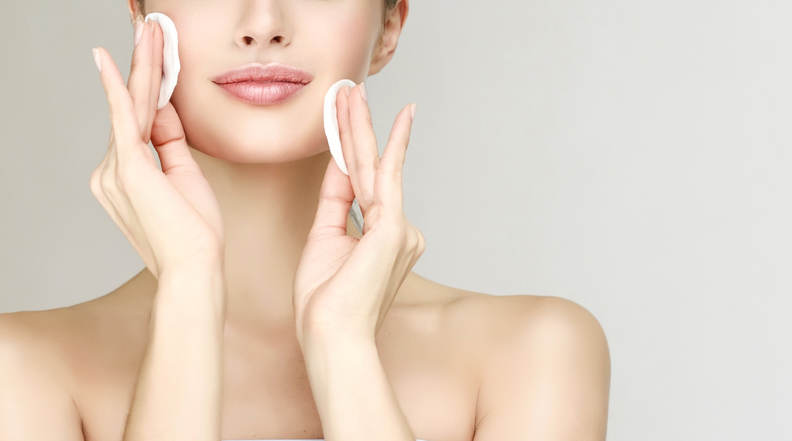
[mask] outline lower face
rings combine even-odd
[[[268,163],[289,162],[309,157],[328,149],[323,126],[323,104],[326,91],[338,80],[348,78],[357,83],[364,81],[368,74],[374,49],[381,30],[382,0],[273,0],[266,2],[253,2],[237,0],[148,0],[145,13],[162,12],[172,19],[178,32],[181,70],[171,101],[179,115],[190,146],[210,156],[238,163]],[[216,75],[253,62],[265,65],[275,62],[305,69],[314,79],[284,101],[273,104],[252,104],[235,97],[212,80]]]

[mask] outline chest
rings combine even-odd
[[[476,353],[467,352],[444,340],[443,336],[429,330],[408,330],[384,325],[377,338],[379,355],[403,412],[417,438],[432,441],[470,441],[475,429],[476,403],[479,381],[475,364]],[[257,345],[250,342],[230,341],[225,344],[223,419],[223,440],[246,439],[323,439],[320,419],[314,402],[302,354],[297,344]],[[84,378],[78,405],[82,416],[86,441],[120,441],[131,401],[143,348],[137,348],[138,360],[133,357],[117,364],[109,363],[102,369],[93,369],[90,378]]]

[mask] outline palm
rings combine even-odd
[[[299,325],[302,317],[310,315],[310,311],[325,310],[339,310],[330,304],[334,299],[324,298],[315,294],[322,291],[327,292],[327,290],[319,290],[338,274],[343,264],[354,250],[360,239],[346,235],[317,235],[309,237],[305,246],[295,275],[293,292],[296,317]]]
[[[222,218],[219,204],[213,190],[189,151],[181,121],[172,104],[168,102],[165,107],[159,110],[153,123],[151,140],[161,159],[165,154],[168,158],[168,163],[162,165],[163,172],[158,177],[168,179],[171,185],[177,190],[200,217],[207,223],[215,237],[222,243],[224,235]]]
[[[169,208],[163,213],[177,230],[174,234],[182,235],[186,247],[192,241],[199,238],[212,237],[218,243],[223,243],[224,232],[221,213],[217,199],[211,187],[205,178],[201,169],[194,162],[174,167],[168,168],[163,172],[155,167],[142,167],[138,173],[140,178],[140,185],[150,186],[147,193],[158,200],[150,200],[156,206]]]

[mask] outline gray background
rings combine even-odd
[[[443,284],[495,294],[553,295],[572,299],[595,313],[606,331],[613,359],[609,440],[792,440],[792,344],[792,270],[792,177],[792,1],[651,0],[461,2],[449,0],[415,0],[395,57],[385,70],[367,81],[381,149],[397,111],[409,101],[419,103],[405,173],[406,215],[426,234],[428,249],[414,270]],[[133,40],[124,1],[1,1],[0,122],[0,312],[53,308],[91,299],[113,290],[142,268],[143,263],[89,190],[88,178],[106,151],[109,125],[106,101],[89,50],[96,45],[107,47],[124,72],[128,72]]]

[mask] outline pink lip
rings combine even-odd
[[[314,79],[311,74],[304,70],[281,64],[272,64],[265,66],[255,63],[222,73],[211,80],[235,97],[250,104],[265,105],[275,104],[285,101]]]
[[[238,82],[232,83],[218,84],[233,96],[246,102],[259,105],[267,105],[276,104],[285,101],[305,86],[305,84],[285,82],[272,82],[268,83],[252,82]]]

